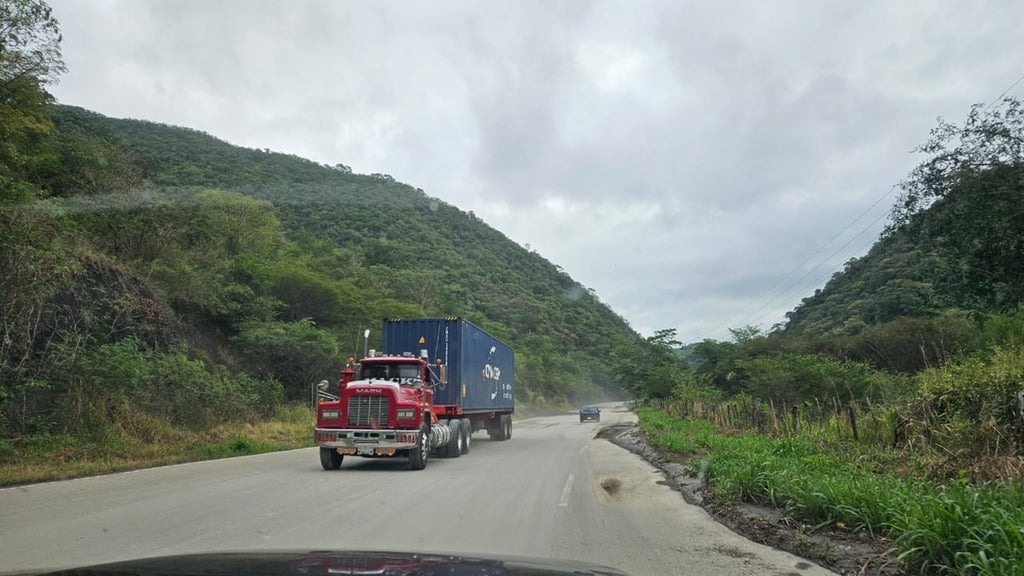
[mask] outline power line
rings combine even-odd
[[[768,289],[766,290],[762,299],[770,296],[775,289],[836,240],[882,201],[891,195],[897,187],[893,185],[887,192],[877,199],[868,207],[829,240],[823,244],[813,253],[798,264]],[[749,310],[758,304],[760,299],[746,309],[731,317],[714,328],[712,331],[713,335],[737,319],[745,316],[749,317],[762,311],[771,301],[767,302],[751,314]],[[796,281],[802,280],[806,274]],[[791,286],[782,291],[788,291]]]
[[[885,217],[887,213],[883,213],[859,232],[858,234],[852,237],[818,265],[794,283],[791,288],[823,265],[830,261],[855,240],[863,235]],[[807,291],[811,287],[818,284],[825,276],[814,279],[811,283],[803,286],[796,291],[788,294],[781,302],[785,302]],[[845,260],[839,264],[835,265],[829,273],[844,265],[847,261]],[[764,316],[764,314],[754,319],[752,323],[760,322]],[[877,241],[872,239],[871,244]]]
[[[756,316],[755,321],[760,321],[766,314],[757,315],[763,311],[782,294],[786,293],[835,256],[852,242],[881,220],[886,214],[881,215],[828,257],[780,292],[772,295],[773,291],[802,267],[813,259],[883,200],[891,195],[896,189],[898,185],[893,185],[886,193],[879,198],[828,241],[777,281],[767,290],[762,297],[749,307],[716,326],[710,334],[717,334],[722,328],[731,324],[738,318],[745,316],[746,320],[740,324],[745,325],[750,325],[749,319]],[[985,108],[987,109],[992,107],[1024,80],[1024,73],[1008,87]],[[790,293],[781,301],[786,302],[794,296],[804,293],[807,289],[823,280],[824,276],[815,279],[811,284],[805,286],[794,293]],[[759,301],[765,298],[769,299],[752,314],[746,315],[746,311],[756,306]],[[859,253],[876,242],[873,238],[869,243],[862,246],[853,253]],[[834,266],[829,272],[833,272],[846,263],[845,259],[841,263]]]
[[[782,301],[782,303],[789,302],[795,297],[799,297],[812,287],[820,284],[835,273],[839,269],[847,264],[847,261],[842,261],[835,265],[830,269],[825,271],[825,273],[817,277],[810,283],[805,286]],[[859,246],[853,253],[863,253],[875,244],[877,240],[873,238]],[[757,321],[762,320],[759,317]]]
[[[985,108],[990,108],[998,102],[1018,84],[1024,81],[1024,74],[1023,74],[1015,81]]]

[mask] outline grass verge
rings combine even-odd
[[[86,436],[54,435],[38,436],[16,442],[0,442],[0,487],[71,478],[178,463],[254,454],[312,446],[313,417],[308,407],[298,406],[281,407],[271,419],[259,422],[227,422],[206,430],[184,430],[150,417],[103,428]]]
[[[902,565],[911,573],[936,574],[1024,575],[1024,483],[1017,481],[999,483],[985,482],[973,484],[965,479],[940,481],[883,473],[860,451],[801,437],[773,438],[750,432],[736,435],[721,434],[707,421],[678,418],[659,409],[637,408],[641,429],[654,446],[690,457],[714,487],[716,497],[781,507],[792,517],[816,526],[868,532],[893,539]]]

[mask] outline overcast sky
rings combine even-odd
[[[352,2],[314,1],[52,0],[62,26],[67,74],[50,91],[61,101],[112,116],[144,119],[202,130],[234,144],[295,154],[323,163],[345,163],[360,173],[384,173],[475,214],[516,242],[540,253],[584,284],[646,336],[661,328],[676,328],[681,341],[729,337],[727,328],[755,324],[770,327],[853,256],[862,255],[877,237],[896,194],[884,196],[921,159],[911,153],[941,117],[960,123],[974,103],[992,101],[1024,74],[1024,1],[923,2],[883,1],[613,2]],[[1024,96],[1024,82],[1009,93]]]

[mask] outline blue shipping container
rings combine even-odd
[[[383,353],[397,355],[410,352],[418,358],[425,349],[432,364],[439,358],[447,367],[447,383],[435,387],[435,405],[448,405],[461,406],[463,413],[499,411],[512,412],[514,408],[514,352],[509,346],[468,321],[460,318],[413,318],[409,319],[386,319],[383,326]]]

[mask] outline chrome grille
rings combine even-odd
[[[348,425],[355,426],[387,425],[390,407],[390,398],[383,395],[363,395],[361,396],[350,396],[348,400]]]

